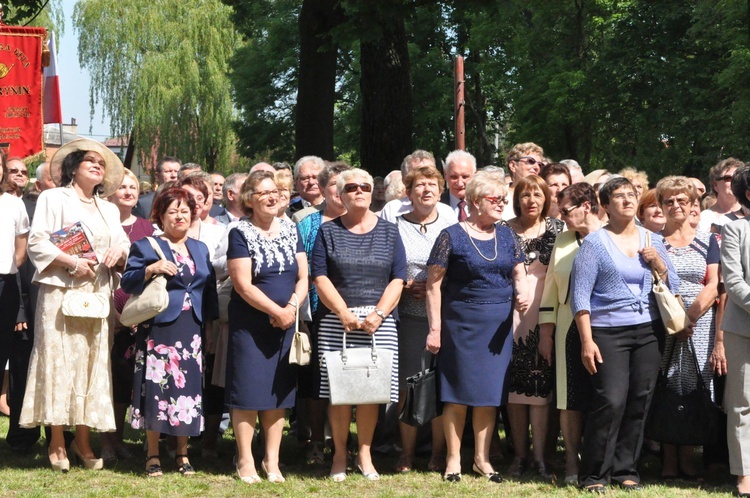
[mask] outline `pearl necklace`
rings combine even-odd
[[[480,256],[484,259],[489,262],[495,261],[498,255],[497,242],[497,232],[496,228],[493,232],[494,250],[494,255],[491,259],[483,255],[475,243],[473,239],[467,229],[467,234],[472,245]],[[465,226],[474,230],[480,233],[485,233],[487,232],[482,232],[472,227],[465,221],[463,221]]]
[[[79,199],[82,203],[89,204],[94,204],[95,200],[94,198],[88,199],[86,199],[79,197]]]

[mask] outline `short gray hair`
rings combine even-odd
[[[568,167],[569,171],[576,170],[582,173],[583,173],[582,167],[580,165],[576,160],[570,159],[565,159],[558,162]]]
[[[452,163],[458,160],[468,160],[472,167],[472,171],[476,172],[477,169],[476,164],[476,158],[471,154],[465,151],[461,150],[454,150],[453,152],[449,153],[445,160],[444,174],[447,175],[449,174]]]
[[[294,165],[293,176],[295,181],[297,180],[300,174],[300,170],[302,165],[308,162],[312,162],[316,164],[321,170],[325,167],[325,163],[321,157],[309,155],[311,156],[302,156]]]
[[[335,162],[325,166],[318,175],[318,184],[320,189],[324,189],[328,184],[331,178],[342,173],[343,172],[351,169],[351,166],[344,162]]]
[[[38,165],[35,174],[37,181],[42,182],[44,173],[44,168],[49,166],[49,163],[45,161]]]
[[[241,186],[249,175],[250,174],[241,172],[237,173],[233,173],[226,177],[225,182],[222,189],[222,195],[225,206],[228,202],[227,192],[231,190],[239,194],[241,189]]]
[[[410,170],[411,163],[415,162],[419,162],[427,160],[433,165],[431,166],[435,166],[435,160],[434,155],[428,151],[419,149],[413,152],[405,157],[402,162],[400,168],[402,175],[402,177],[406,177]]]
[[[343,194],[344,185],[348,183],[352,180],[356,178],[364,179],[364,183],[374,186],[374,181],[371,175],[366,171],[362,169],[358,168],[352,168],[347,170],[340,173],[339,177],[337,181],[337,191],[339,195]]]

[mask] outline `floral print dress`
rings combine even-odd
[[[199,435],[203,429],[202,382],[203,367],[201,329],[192,312],[192,305],[189,295],[185,292],[181,314],[173,323],[159,325],[147,324],[139,327],[137,341],[138,346],[135,359],[134,392],[130,418],[131,426],[135,429],[144,429],[175,436],[190,436]],[[192,258],[173,252],[179,271],[175,278],[181,278],[186,285],[192,282],[196,269]]]

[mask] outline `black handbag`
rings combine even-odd
[[[667,371],[660,371],[645,428],[645,437],[659,442],[678,445],[702,445],[716,442],[720,436],[720,421],[723,414],[721,409],[711,398],[710,390],[705,386],[696,355],[692,339],[688,339],[688,348],[691,352],[694,360],[697,376],[697,388],[689,393],[680,395],[671,390],[668,386]],[[676,340],[670,349],[666,370],[671,366]]]
[[[420,372],[406,379],[406,397],[405,402],[399,417],[400,421],[412,426],[421,426],[426,424],[434,418],[438,416],[438,408],[437,377],[435,366],[435,357],[433,356],[429,368],[426,367],[425,356],[423,352],[421,361],[422,365]]]

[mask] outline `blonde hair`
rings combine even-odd
[[[479,170],[466,185],[465,198],[470,210],[475,209],[474,207],[479,198],[492,192],[498,189],[501,190],[500,197],[505,197],[507,194],[507,187],[504,180],[505,174],[500,171],[493,171]]]

